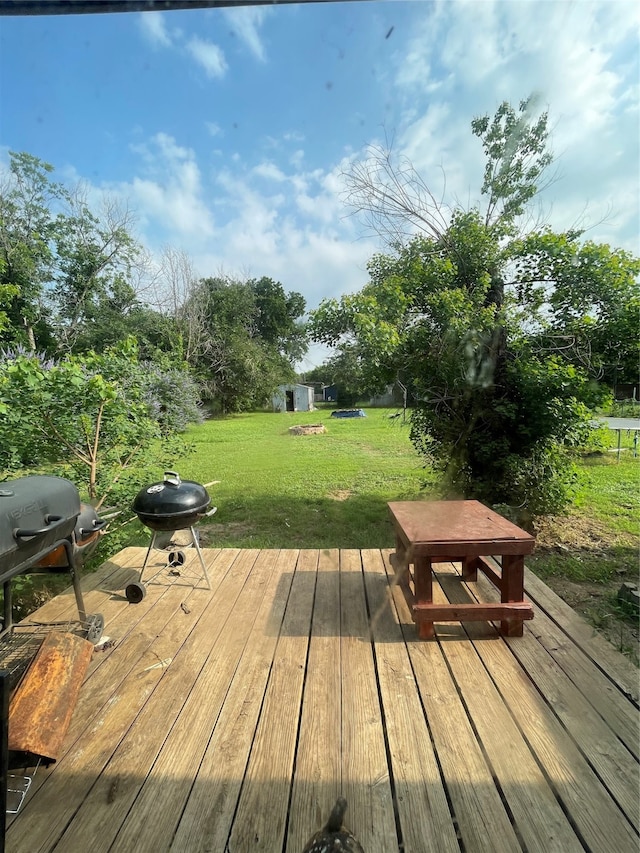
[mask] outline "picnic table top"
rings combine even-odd
[[[453,501],[410,501],[390,502],[388,506],[396,525],[412,546],[423,544],[461,547],[467,544],[495,546],[495,552],[486,550],[486,553],[508,553],[504,550],[508,543],[516,548],[515,553],[530,553],[535,543],[534,537],[483,504],[474,500]]]

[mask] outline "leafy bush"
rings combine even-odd
[[[194,382],[178,370],[140,363],[135,339],[128,340],[100,354],[72,355],[53,363],[31,353],[6,353],[0,363],[0,465],[6,478],[35,468],[70,477],[95,506],[130,499],[135,490],[148,481],[148,467],[161,468],[175,432],[186,427],[187,420],[198,415]]]

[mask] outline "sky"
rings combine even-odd
[[[447,207],[481,205],[483,155],[480,141],[471,134],[470,120],[533,94],[540,109],[549,110],[550,144],[555,157],[551,182],[537,198],[534,218],[558,229],[585,227],[585,237],[639,252],[640,140],[640,4],[623,0],[472,0],[364,0],[347,2],[99,15],[0,17],[0,168],[10,151],[26,151],[52,164],[58,181],[85,183],[94,199],[105,193],[126,203],[135,215],[135,235],[157,259],[165,245],[187,252],[198,275],[270,276],[303,295],[310,310],[323,299],[356,291],[367,283],[366,260],[385,247],[344,203],[344,173],[351,163],[366,158],[369,145],[392,143],[394,156],[408,158],[434,193]],[[305,370],[322,362],[327,350],[314,346],[301,366]]]

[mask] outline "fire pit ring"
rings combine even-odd
[[[290,427],[288,431],[293,435],[306,435],[327,433],[324,424],[309,424],[307,425],[298,425]]]

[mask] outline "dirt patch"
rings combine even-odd
[[[337,490],[327,494],[327,497],[332,500],[342,502],[348,500],[352,493],[350,490]]]
[[[610,531],[599,520],[575,514],[567,517],[546,517],[539,522],[536,531],[536,550],[527,562],[533,570],[539,574],[547,585],[637,665],[640,661],[640,619],[632,606],[617,597],[623,583],[638,584],[638,538]],[[583,565],[586,572],[601,568],[601,575],[592,574],[597,580],[564,577],[562,567],[570,564],[574,570]],[[620,548],[629,556],[620,557]]]
[[[321,434],[326,432],[326,427],[322,424],[311,424],[309,425],[299,425],[293,426],[288,429],[288,432],[293,435],[302,435]]]
[[[538,522],[535,529],[536,541],[536,550],[547,549],[564,550],[587,550],[592,552],[605,551],[612,546],[617,538],[608,531],[605,525],[597,520],[576,515],[568,517],[562,517],[548,516]]]

